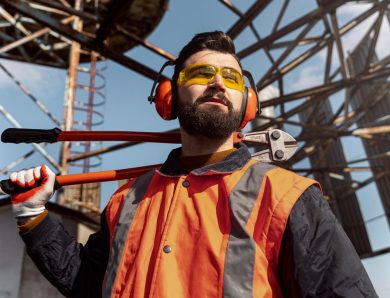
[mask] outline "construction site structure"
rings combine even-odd
[[[297,0],[272,1],[268,0],[252,1],[244,10],[242,3],[226,0],[206,1],[200,1],[193,5],[204,5],[206,10],[216,6],[215,16],[223,11],[230,15],[231,25],[224,30],[237,43],[237,55],[255,78],[258,91],[273,90],[260,105],[270,110],[251,123],[252,130],[258,131],[276,127],[291,133],[299,143],[299,149],[293,158],[280,166],[308,175],[313,175],[320,180],[331,205],[346,229],[362,258],[390,252],[390,247],[374,250],[367,235],[366,222],[358,202],[357,191],[373,183],[377,186],[383,208],[380,218],[386,217],[389,225],[390,207],[390,180],[388,148],[390,127],[388,119],[389,110],[388,79],[390,75],[390,48],[379,57],[374,53],[384,34],[389,34],[390,0],[373,1],[324,0],[310,1],[296,10]],[[93,130],[104,120],[101,108],[105,102],[104,64],[108,61],[113,61],[149,79],[151,85],[158,75],[159,64],[153,68],[125,54],[135,46],[148,53],[173,62],[176,56],[147,40],[149,34],[157,29],[168,8],[168,0],[89,0],[1,0],[0,5],[0,58],[68,69],[63,120],[59,120],[1,63],[1,68],[44,113],[57,126],[64,130]],[[132,143],[122,143],[102,148],[100,144],[64,142],[61,146],[59,160],[51,156],[42,145],[34,144],[33,150],[0,169],[1,174],[8,173],[36,151],[60,174],[76,171],[88,172],[100,163],[104,154],[136,145]],[[69,187],[58,198],[58,203],[86,212],[100,212],[100,186],[93,185]],[[370,164],[364,168],[355,166],[356,160],[342,146],[342,139],[353,136],[362,140],[367,155],[359,160]],[[317,78],[306,85],[295,83],[305,67],[313,70],[314,64]],[[352,49],[345,38],[363,26],[365,32],[359,38],[363,41]],[[13,127],[22,127],[20,123],[13,117],[10,106],[0,106],[0,111]],[[352,5],[363,8],[341,22],[340,11]],[[364,170],[370,177],[363,181],[355,180],[351,173]],[[187,23],[191,24],[192,17],[202,21],[205,11],[198,15],[188,10]],[[267,23],[268,30],[264,30],[264,21],[271,14],[273,23]],[[175,35],[175,28],[171,28],[158,34]],[[310,161],[308,168],[299,168],[303,161]],[[244,37],[250,35],[245,44],[240,44]]]
[[[351,104],[352,109],[360,114],[354,122],[358,128],[370,128],[374,129],[378,126],[390,126],[390,82],[385,78],[379,78],[366,83],[352,87],[347,90],[347,98]],[[390,161],[390,139],[387,133],[376,138],[367,137],[362,139],[363,144],[367,155],[367,159],[372,171],[373,176],[370,180],[374,180],[380,196],[384,209],[384,213],[390,226],[390,177],[389,173]],[[372,37],[368,34],[359,44],[347,59],[349,72],[354,76],[364,73],[370,63],[374,64],[379,62],[375,50],[372,45],[374,41]]]

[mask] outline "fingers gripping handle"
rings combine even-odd
[[[9,195],[25,192],[39,185],[35,185],[31,187],[21,187],[17,184],[12,182],[8,179],[9,180],[1,180],[0,183],[0,194],[11,194]],[[60,183],[56,180],[55,180],[53,192],[61,188],[62,187]]]
[[[13,128],[9,128],[4,130],[1,136],[1,141],[5,143],[16,143],[14,144],[23,143],[52,143],[57,142],[58,137],[62,131],[58,128],[48,129],[50,130],[42,129],[35,129]]]

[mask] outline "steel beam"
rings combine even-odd
[[[334,93],[344,88],[367,82],[381,77],[385,77],[390,76],[390,68],[384,68],[384,69],[372,72],[355,77],[344,80],[341,80],[319,86],[314,87],[292,93],[276,98],[264,101],[261,103],[262,107],[274,106],[279,104],[288,102],[303,98],[310,97],[315,101],[315,96],[323,95],[325,94],[329,95]]]
[[[258,0],[250,7],[244,15],[245,16],[241,17],[227,32],[227,36],[228,35],[233,39],[237,37],[245,28],[249,24],[261,13],[261,11],[265,9],[271,1],[272,0]]]
[[[121,26],[116,24],[116,28],[118,32],[119,32],[130,39],[146,48],[159,55],[168,60],[172,61],[177,60],[175,56],[160,48],[144,40],[143,40],[134,34],[130,32]]]
[[[283,121],[283,119],[287,119],[307,109],[312,105],[313,105],[313,101],[309,99],[296,107],[286,112],[285,113],[284,117],[282,118],[279,117],[275,118],[268,123],[267,123],[255,128],[256,131],[261,131],[269,128],[278,123]],[[314,101],[318,102],[322,102],[321,101],[326,99],[326,97],[324,96],[320,96]],[[263,101],[261,104],[262,108],[263,106]]]
[[[325,38],[327,33],[325,32],[319,42],[314,46],[278,70],[278,72],[271,74],[263,84],[264,85],[257,84],[257,88],[260,90],[264,87],[279,79],[279,77],[283,76],[297,67],[320,51],[325,47],[334,42],[334,38],[331,34],[329,37]],[[363,21],[373,14],[384,5],[382,2],[379,3],[347,23],[339,30],[341,36],[347,33],[351,30],[357,26]],[[330,81],[338,74],[339,68],[330,78]]]
[[[316,25],[317,22],[318,21],[314,20],[309,23],[306,26],[300,33],[292,44],[290,44],[287,48],[279,57],[262,77],[257,85],[260,86],[264,86],[264,82],[267,81],[268,78],[288,56],[296,47],[301,39],[303,39],[310,30]]]
[[[244,16],[244,14],[239,10],[228,0],[219,0],[221,3],[234,13],[241,18],[245,17]],[[251,23],[250,21],[249,26],[252,32],[255,36],[257,40],[259,40],[261,39],[259,34],[254,26],[252,22]],[[266,53],[266,54],[269,59],[273,62],[273,60],[271,56],[267,50]]]
[[[348,173],[355,172],[370,172],[372,168],[372,167],[365,166],[367,167],[360,166],[362,167],[359,167],[337,166],[332,165],[328,167],[323,167],[303,168],[293,168],[292,170],[295,172],[319,172],[323,173],[336,172]],[[382,171],[384,167],[374,167],[377,169],[382,169]]]
[[[65,6],[64,4],[60,4],[51,0],[52,1],[46,0],[34,0],[30,2],[37,3],[44,5],[48,7],[54,8],[64,12],[67,14],[80,17],[81,18],[85,21],[86,20],[98,22],[100,18],[96,15],[78,10],[75,9],[70,6]]]
[[[289,3],[289,0],[284,0],[284,2],[276,20],[273,27],[271,31],[271,33],[274,33],[278,28],[282,19],[283,18]]]
[[[369,253],[358,256],[362,259],[364,259],[373,257],[385,254],[390,253],[390,247],[382,249]],[[386,214],[383,215],[386,216]]]
[[[240,10],[239,10],[228,0],[219,0],[220,4],[221,3],[230,10],[237,15],[237,16],[242,17],[243,15]]]
[[[51,29],[46,27],[39,30],[13,42],[0,48],[0,53],[3,53],[11,50],[35,39],[44,35],[50,31],[50,30]],[[73,17],[68,17],[62,21],[63,24],[67,24],[73,20]]]
[[[370,67],[371,62],[372,64],[374,54],[375,52],[375,46],[376,46],[384,16],[385,10],[383,6],[376,21],[373,26],[372,30],[374,31],[374,35],[371,41],[371,46],[370,44],[369,52],[367,56],[366,67],[364,68],[369,69]]]
[[[390,175],[390,173],[388,170],[384,170],[365,180],[363,182],[359,182],[357,186],[347,191],[342,193],[338,198],[340,200],[352,194],[362,188],[365,187],[370,184],[377,181],[385,176]]]
[[[333,2],[325,7],[320,7],[309,13],[301,17],[295,21],[289,24],[266,37],[250,46],[244,49],[237,54],[239,58],[243,58],[266,46],[266,45],[271,44],[276,40],[292,32],[307,23],[313,20],[321,18],[324,15],[333,10],[348,1],[346,0],[338,0]]]
[[[28,36],[31,34],[22,24],[18,23],[16,19],[11,15],[2,7],[0,5],[0,14],[11,24],[17,29],[25,35]],[[39,48],[52,58],[58,62],[60,63],[64,63],[64,61],[57,54],[52,51],[49,51],[46,45],[45,45],[38,39],[34,39],[33,41],[37,44]]]
[[[62,24],[58,21],[39,11],[32,9],[28,4],[21,2],[16,3],[11,0],[4,0],[2,4],[17,11],[21,14],[29,17],[33,19],[37,22],[52,29],[54,31],[78,43],[92,51],[95,51],[101,54],[101,55],[110,59],[153,80],[157,77],[158,73],[152,69],[122,54],[117,52],[104,44],[99,44],[95,42],[95,40],[69,27]]]
[[[349,77],[348,70],[346,65],[346,61],[345,61],[343,48],[341,40],[341,36],[335,11],[330,12],[331,23],[333,28],[333,34],[336,45],[337,50],[341,67],[340,67],[343,78],[347,78]]]
[[[271,50],[289,47],[291,44],[295,43],[299,46],[307,45],[311,44],[316,43],[318,44],[322,39],[323,41],[323,35],[321,36],[317,36],[302,38],[297,43],[295,39],[293,40],[283,41],[279,42],[275,42],[268,46],[267,47]]]

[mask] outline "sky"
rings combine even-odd
[[[158,131],[163,131],[179,127],[177,121],[163,121],[157,114],[153,105],[149,104],[147,100],[152,85],[152,81],[111,61],[97,64],[105,80],[98,79],[98,84],[104,83],[105,104],[96,110],[104,115],[103,125],[97,126],[95,130]],[[237,17],[217,1],[205,0],[194,1],[172,0],[166,13],[157,28],[148,36],[147,40],[176,56],[183,45],[199,32],[215,30],[227,31],[236,21]],[[0,60],[3,65],[37,98],[59,119],[63,119],[63,111],[66,71],[57,69],[10,61]],[[0,70],[0,110],[7,111],[23,127],[49,129],[56,126],[16,85],[13,81]],[[92,171],[128,168],[163,162],[169,151],[178,145],[152,144],[145,144],[103,155],[103,163]],[[383,209],[374,184],[359,190],[359,202],[373,248],[378,249],[390,246],[390,231],[383,215]],[[327,54],[323,51],[305,63],[295,71],[285,77],[285,93],[319,85],[323,80],[323,65]],[[364,260],[364,264],[380,297],[390,297],[390,285],[387,280],[390,275],[390,254]],[[7,178],[4,168],[16,159],[32,150],[31,144],[0,144],[0,163],[1,179]],[[261,36],[269,34],[282,1],[278,0],[273,2],[253,23]],[[261,50],[242,60],[243,66],[252,73],[256,82],[271,64]],[[125,54],[156,70],[165,62],[163,58],[139,46]],[[293,0],[288,8],[281,26],[316,7],[315,0]],[[389,56],[390,33],[389,23],[384,21],[376,50],[379,57]],[[370,5],[346,5],[336,12],[341,25],[360,12],[366,10]],[[343,145],[349,152],[348,159],[354,159],[365,155],[359,138],[343,138]],[[372,20],[369,20],[348,34],[344,39],[345,51],[352,50]],[[256,41],[253,33],[247,28],[235,40],[238,52]],[[13,170],[17,170],[48,162],[39,154],[35,153],[17,166]],[[117,184],[113,182],[103,183],[101,207],[104,207],[110,195],[115,191]],[[44,149],[57,160],[60,143],[46,145]],[[244,13],[255,1],[231,1]],[[332,106],[338,106],[343,99],[344,93],[338,93],[331,97]],[[0,113],[0,131],[13,125]],[[294,135],[298,134],[297,127],[285,126],[286,131]],[[370,174],[354,174],[354,179],[363,180]],[[78,92],[78,99],[85,102],[85,94]],[[307,167],[307,160],[297,165],[297,167]],[[296,56],[308,47],[304,46],[296,51]],[[173,72],[169,68],[163,73],[168,76]],[[313,33],[320,32],[320,28],[314,26]],[[115,143],[106,142],[100,146],[108,146]],[[72,168],[70,172],[78,172],[79,168]],[[298,33],[292,33],[288,38],[293,38]],[[334,50],[334,61],[337,61],[336,52]],[[368,220],[379,216],[378,220]],[[80,75],[80,81],[86,80]],[[339,65],[335,62],[333,69]],[[273,54],[281,54],[276,50]]]

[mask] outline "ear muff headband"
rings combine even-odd
[[[152,104],[154,101],[157,113],[165,120],[171,120],[177,118],[173,113],[172,104],[173,106],[172,97],[172,88],[171,81],[167,79],[164,79],[159,82],[161,76],[163,71],[167,66],[174,65],[175,61],[168,61],[163,64],[153,84],[150,95],[149,94],[148,101]],[[153,92],[156,90],[156,93]]]
[[[158,88],[157,84],[158,84],[163,71],[166,67],[170,65],[174,65],[175,62],[173,61],[166,61],[162,66],[160,70],[157,75],[156,79],[154,80],[150,94],[148,98],[148,100],[150,103],[151,104],[155,101],[155,97],[154,92],[156,88]]]

